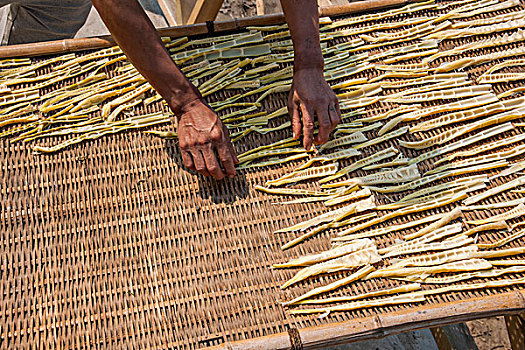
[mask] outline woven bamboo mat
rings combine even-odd
[[[429,297],[425,303],[365,309],[333,314],[326,318],[290,316],[278,303],[347,275],[343,273],[315,277],[282,292],[278,287],[296,271],[269,269],[273,263],[329,248],[329,239],[334,232],[324,233],[286,252],[281,251],[280,246],[296,236],[292,233],[276,235],[273,231],[327,211],[321,204],[273,205],[277,198],[256,192],[252,187],[291,171],[299,162],[241,172],[235,179],[218,182],[193,175],[184,170],[176,141],[164,141],[136,132],[128,132],[80,144],[53,155],[33,155],[28,145],[0,140],[0,187],[1,277],[0,336],[2,347],[27,347],[31,345],[56,348],[99,347],[124,347],[193,349],[282,333],[295,328],[301,329],[385,314],[393,315],[425,308],[432,320],[432,306],[459,304],[480,298],[501,298],[523,286],[443,294]],[[337,291],[332,295],[356,294],[400,285],[393,280],[378,279],[358,282]],[[291,136],[287,130],[263,136],[250,135],[237,144],[239,152]],[[384,225],[391,225],[450,210],[453,206],[388,220]],[[277,94],[264,101],[264,109],[272,111],[285,105],[287,94]],[[377,238],[378,247],[384,247],[415,228]],[[471,37],[440,43],[440,51],[481,38]],[[364,149],[363,157],[397,144],[395,140]],[[466,219],[485,218],[504,210],[466,212]],[[370,116],[391,109],[389,104],[374,104],[366,110]],[[150,113],[165,108],[159,104],[136,107],[136,113]],[[517,195],[509,192],[489,199],[484,203],[515,199]],[[500,93],[523,83],[496,84],[493,91]],[[491,64],[467,70],[474,78],[485,71]],[[524,131],[522,127],[498,137],[498,140]],[[420,171],[432,169],[432,160],[420,164]],[[399,196],[378,196],[378,202],[385,203]],[[210,97],[210,102],[230,95],[221,92]],[[473,310],[472,317],[482,317],[484,309],[481,303],[480,310]],[[420,153],[400,148],[405,156],[412,157]],[[506,182],[516,176],[494,180],[493,186]],[[505,247],[525,245],[523,237]],[[485,237],[490,240],[502,238],[496,233],[489,233]],[[372,77],[373,71],[366,71],[358,77]],[[50,139],[54,143],[66,138]],[[466,55],[479,55],[478,50]],[[495,13],[475,17],[485,18]]]

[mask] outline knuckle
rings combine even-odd
[[[218,129],[219,128],[215,128],[211,131],[210,136],[210,138],[214,141],[218,141],[222,140],[222,135],[223,137],[222,130]]]

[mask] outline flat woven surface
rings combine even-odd
[[[333,314],[323,319],[312,316],[290,316],[278,303],[347,275],[342,273],[315,277],[282,291],[278,287],[296,271],[269,269],[272,264],[331,247],[328,240],[336,231],[326,232],[286,252],[278,248],[297,234],[272,234],[278,229],[327,211],[322,204],[271,205],[283,198],[258,193],[252,187],[291,171],[299,162],[240,172],[236,179],[217,182],[188,173],[181,165],[181,158],[175,141],[165,141],[137,132],[127,132],[76,145],[53,155],[33,155],[28,145],[0,140],[0,200],[1,264],[0,343],[3,347],[36,345],[56,348],[99,347],[122,347],[126,346],[193,349],[284,332],[291,328],[303,328],[416,308],[424,303],[367,309]],[[456,303],[473,298],[500,294],[522,288],[517,286],[429,296],[424,304]],[[356,282],[337,291],[331,295],[355,294],[397,286],[398,282],[385,279]],[[290,129],[262,136],[251,134],[235,145],[240,152],[290,136]],[[450,206],[388,220],[384,225],[392,225],[451,210]],[[287,94],[281,93],[264,100],[264,109],[272,111],[285,105]],[[376,238],[380,249],[399,237],[420,227]],[[440,50],[479,40],[479,36],[441,42]],[[363,149],[363,157],[398,143],[394,140]],[[465,219],[484,218],[505,210],[466,212]],[[392,108],[387,102],[366,108],[369,116]],[[508,192],[488,199],[485,203],[515,199],[518,194]],[[497,95],[523,83],[494,84]],[[474,79],[495,63],[466,70]],[[136,113],[149,113],[164,108],[160,104],[136,108]],[[481,237],[482,242],[494,241],[502,237],[490,232]],[[421,152],[399,148],[405,156],[413,157]],[[525,132],[521,126],[497,139]],[[432,168],[432,160],[419,164],[422,172]],[[509,181],[514,175],[491,182],[492,187]],[[525,245],[524,238],[508,244],[505,248]],[[379,202],[386,203],[399,196],[378,196]],[[371,78],[379,73],[369,70],[357,76]],[[210,102],[225,97],[222,92],[210,97]],[[56,143],[60,138],[36,142],[40,144]],[[287,120],[282,118],[271,122],[276,125]],[[516,278],[524,275],[507,275],[500,278]],[[376,135],[377,130],[366,134],[369,139]],[[425,134],[431,135],[445,129],[436,129]],[[371,53],[394,47],[387,45]],[[500,13],[521,10],[517,7]],[[481,53],[474,51],[466,54],[474,56]],[[493,13],[474,17],[491,17]],[[429,15],[419,12],[410,16]],[[451,61],[461,56],[444,58]],[[396,17],[387,21],[404,20]]]

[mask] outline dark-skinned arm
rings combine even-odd
[[[288,103],[288,111],[292,118],[294,138],[298,140],[303,130],[303,144],[306,149],[310,149],[312,144],[322,144],[327,142],[331,132],[335,129],[341,118],[338,101],[336,96],[327,83],[324,77],[324,62],[321,49],[319,35],[319,18],[317,0],[281,0],[282,7],[290,30],[294,48],[294,76]],[[319,126],[319,133],[314,140],[314,124],[316,116]]]
[[[227,176],[233,177],[235,173],[235,165],[238,161],[229,137],[228,131],[215,112],[203,101],[200,93],[184,75],[176,65],[165,48],[156,30],[137,0],[92,0],[93,4],[111,33],[129,60],[165,100],[178,119],[178,137],[184,164],[189,168],[207,176],[210,175],[219,180]]]

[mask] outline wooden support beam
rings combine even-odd
[[[214,21],[223,3],[223,0],[197,0],[190,15],[186,24],[190,24],[201,23],[208,21]]]
[[[505,318],[509,339],[513,350],[521,350],[525,349],[525,314],[520,315],[511,315],[505,316]]]
[[[451,348],[461,350],[479,350],[469,330],[467,325],[464,323],[457,324],[448,325],[441,327],[448,341]]]

